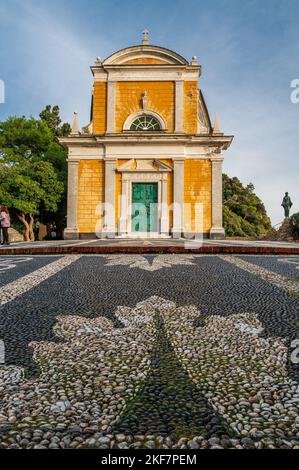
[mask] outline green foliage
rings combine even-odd
[[[60,211],[61,207],[65,205],[64,201],[66,192],[67,164],[66,160],[67,154],[66,150],[59,144],[57,136],[61,132],[59,112],[59,107],[54,107],[53,119],[49,121],[51,128],[45,119],[10,117],[4,122],[0,122],[0,203],[8,206],[13,213],[20,213],[38,215],[40,221],[46,223],[49,217],[55,220],[55,213]],[[51,114],[51,107],[46,107],[47,112]],[[60,216],[64,219],[64,213]]]
[[[51,142],[44,154],[44,159],[52,165],[56,172],[60,180],[66,184],[67,178],[68,167],[67,162],[67,150],[58,143],[54,141],[55,142]]]
[[[53,108],[48,104],[45,109],[39,115],[41,120],[46,123],[48,127],[56,137],[61,137],[69,135],[71,131],[71,127],[67,122],[61,125],[60,110],[58,106],[53,106]]]
[[[43,122],[32,118],[28,119],[24,117],[10,117],[5,121],[0,123],[0,153],[1,161],[13,162],[15,160],[20,162],[20,159],[27,160],[39,159],[41,155],[46,151],[53,140],[53,136],[47,125]]]
[[[27,214],[39,214],[41,208],[52,211],[56,211],[63,189],[63,183],[58,180],[56,173],[53,167],[50,163],[41,161],[24,161],[11,165],[0,163],[1,180],[0,183],[0,201],[14,211],[18,211]]]
[[[254,187],[251,183],[245,187],[236,177],[231,178],[224,174],[223,177],[223,205],[224,225],[227,236],[238,236],[243,237],[247,236],[252,237],[262,236],[271,229],[271,223],[269,218],[267,215],[264,204],[262,202],[254,192]]]
[[[47,126],[51,130],[54,140],[49,146],[45,154],[45,159],[52,164],[58,174],[59,180],[63,182],[64,186],[64,191],[55,214],[45,210],[42,213],[42,218],[45,223],[53,223],[56,225],[58,233],[62,236],[62,232],[65,225],[67,201],[67,150],[59,144],[58,138],[69,135],[71,131],[71,126],[67,123],[61,124],[60,111],[58,106],[52,107],[48,104],[45,109],[40,114],[40,118]]]
[[[290,218],[290,223],[292,232],[294,237],[297,238],[299,237],[299,213],[294,213]]]

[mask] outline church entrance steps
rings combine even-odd
[[[82,255],[111,254],[206,254],[217,255],[215,254],[250,255],[299,255],[299,243],[262,242],[248,241],[216,241],[206,240],[201,243],[196,241],[190,241],[183,239],[176,240],[166,239],[149,239],[145,240],[139,239],[117,239],[109,240],[91,240],[83,242],[66,241],[48,242],[18,243],[5,247],[0,247],[0,256],[5,255],[61,255],[78,254]]]

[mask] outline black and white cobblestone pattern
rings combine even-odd
[[[227,262],[231,263],[240,268],[250,273],[255,275],[268,282],[283,289],[293,296],[299,297],[299,282],[293,279],[282,275],[265,268],[256,264],[250,262],[237,256],[229,256],[221,255],[220,258]]]
[[[4,286],[21,278],[32,272],[45,266],[50,263],[59,259],[61,257],[49,256],[0,256],[0,287]]]
[[[296,365],[290,365],[289,343],[298,333],[298,299],[280,287],[241,268],[216,257],[191,257],[183,263],[155,261],[156,256],[146,256],[146,263],[138,258],[125,265],[119,263],[113,266],[106,257],[90,257],[82,258],[0,308],[0,332],[8,346],[7,364],[0,368],[0,383],[2,378],[0,418],[0,446],[6,448],[126,448],[130,447],[163,448],[229,448],[298,447],[298,381]],[[30,377],[32,369],[37,374]]]
[[[256,265],[288,278],[296,280],[298,283],[299,279],[299,256],[253,256],[239,256],[239,258]]]

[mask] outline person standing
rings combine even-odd
[[[10,227],[10,215],[8,210],[6,206],[1,206],[0,213],[0,221],[3,235],[3,239],[2,244],[9,245],[9,241],[8,230]]]

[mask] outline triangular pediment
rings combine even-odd
[[[135,160],[133,159],[129,159],[131,160],[128,160],[117,168],[117,171],[121,171],[120,172],[124,171],[128,171],[134,169],[135,164]]]
[[[120,50],[114,53],[103,61],[103,66],[112,65],[150,65],[154,64],[159,65],[189,66],[188,61],[184,57],[173,51],[159,46],[149,45],[137,45]]]
[[[155,163],[156,165],[159,169],[159,171],[172,171],[172,168],[168,165],[166,163],[162,162],[159,160],[155,160]]]

